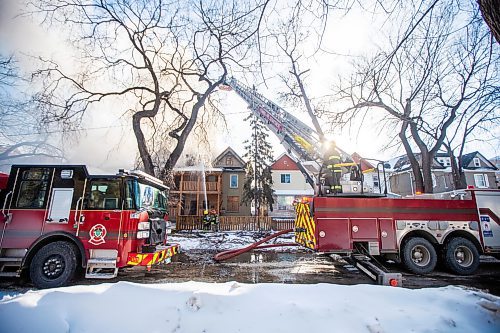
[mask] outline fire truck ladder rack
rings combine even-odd
[[[315,181],[314,176],[304,167],[303,162],[310,161],[318,164],[318,168],[321,165],[322,153],[320,138],[317,132],[301,121],[299,119],[259,93],[253,88],[249,87],[233,78],[231,78],[225,84],[232,88],[235,92],[247,102],[251,111],[265,122],[267,126],[280,140],[288,152],[295,161],[300,170],[304,175],[308,183],[315,189]],[[342,160],[352,161],[350,155],[340,150]]]

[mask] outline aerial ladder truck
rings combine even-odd
[[[268,99],[254,89],[231,77],[225,84],[230,87],[241,97],[247,102],[251,111],[262,120],[265,125],[279,138],[281,143],[286,149],[287,153],[293,158],[306,180],[317,193],[328,193],[328,189],[322,189],[323,180],[321,176],[326,172],[323,169],[323,160],[325,151],[328,147],[329,142],[321,142],[320,137],[318,133],[296,117],[272,101]],[[362,178],[358,180],[353,180],[341,178],[342,192],[348,194],[356,194],[366,192],[366,188],[363,188]],[[361,171],[361,165],[357,165],[349,154],[337,147],[342,162],[338,165],[346,170],[351,167],[358,167]],[[314,168],[307,169],[304,165],[310,165]]]
[[[400,262],[413,274],[427,274],[433,271],[439,261],[451,272],[462,275],[474,274],[479,265],[479,256],[485,254],[500,257],[500,190],[470,189],[450,192],[439,196],[425,195],[401,198],[389,198],[386,192],[384,162],[378,161],[376,172],[382,166],[384,190],[377,193],[364,193],[363,183],[345,179],[341,181],[342,193],[330,193],[322,190],[323,157],[322,144],[318,133],[287,111],[252,88],[232,78],[226,82],[226,86],[231,88],[248,103],[250,110],[259,117],[278,138],[292,156],[309,184],[315,189],[315,197],[296,204],[295,242],[316,252],[350,255],[361,270],[380,284],[400,285],[401,273],[388,273],[365,258],[379,258]],[[350,155],[340,150],[343,167],[354,165]],[[303,166],[311,160],[320,172],[311,172]]]

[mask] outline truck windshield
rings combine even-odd
[[[147,184],[143,184],[138,181],[138,191],[135,193],[138,193],[137,198],[138,196],[138,207],[143,208],[152,208],[167,211],[167,197],[168,193],[167,192]]]

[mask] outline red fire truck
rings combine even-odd
[[[139,171],[120,170],[116,175],[90,175],[84,165],[13,165],[9,175],[0,174],[0,203],[2,207],[0,218],[0,276],[19,276],[26,271],[36,287],[42,288],[57,287],[67,284],[78,271],[85,271],[85,278],[112,278],[117,276],[118,269],[127,266],[150,266],[159,263],[169,262],[179,249],[179,245],[165,243],[170,229],[167,213],[168,188],[160,180]]]
[[[309,202],[299,202],[296,207],[296,241],[304,246],[319,252],[343,254],[357,252],[380,256],[402,262],[408,270],[418,274],[425,274],[433,271],[439,258],[451,272],[463,275],[473,274],[478,267],[480,253],[500,257],[500,190],[478,190],[470,189],[444,199],[429,198],[425,196],[406,198],[340,196],[315,197]]]
[[[232,78],[225,83],[247,102],[251,111],[262,120],[273,133],[277,135],[289,154],[295,159],[306,180],[315,191],[315,196],[307,203],[297,203],[296,210],[295,236],[297,243],[319,252],[346,254],[365,254],[373,256],[383,256],[389,259],[400,261],[411,271],[420,274],[431,273],[440,258],[451,271],[460,274],[472,274],[478,267],[480,254],[500,255],[500,190],[472,190],[450,193],[448,198],[423,195],[410,198],[388,198],[385,174],[385,162],[376,160],[379,164],[371,167],[376,172],[378,185],[370,189],[364,182],[364,176],[353,177],[352,171],[366,171],[367,160],[360,159],[356,164],[353,157],[337,148],[341,162],[336,164],[343,171],[339,183],[342,193],[332,193],[329,186],[325,186],[325,174],[331,171],[324,170],[326,144],[321,135],[293,115],[236,79]],[[383,276],[380,283],[385,284],[399,277],[394,275],[378,274],[379,269],[375,267],[367,270]],[[304,162],[308,162],[310,168],[306,168]]]

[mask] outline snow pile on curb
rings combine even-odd
[[[1,332],[109,332],[231,332],[251,333],[260,332],[385,332],[500,332],[500,298],[487,294],[455,287],[436,288],[414,290],[367,285],[345,286],[326,284],[307,285],[263,284],[254,285],[231,282],[220,284],[192,282],[172,284],[145,285],[123,282],[90,286],[78,286],[30,292],[14,297],[5,296],[0,303]]]

